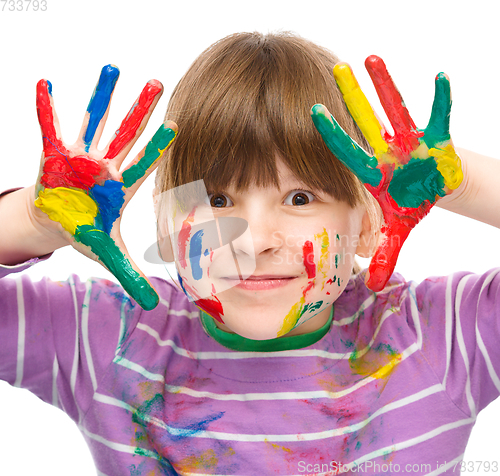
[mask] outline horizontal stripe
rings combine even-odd
[[[364,420],[355,424],[333,429],[326,430],[321,432],[265,435],[263,434],[238,434],[222,432],[208,431],[197,431],[187,430],[183,428],[175,428],[166,424],[157,418],[143,413],[139,413],[137,409],[126,403],[113,397],[106,396],[98,393],[94,394],[94,399],[103,403],[119,407],[131,412],[145,421],[150,422],[176,436],[182,436],[188,431],[190,432],[188,436],[193,437],[228,441],[249,442],[287,442],[310,441],[320,440],[340,436],[360,430],[367,425],[373,420],[381,415],[389,412],[417,402],[429,396],[443,391],[443,387],[440,383],[412,395],[386,405],[375,412],[371,416]]]
[[[294,358],[299,357],[319,357],[332,360],[355,360],[364,356],[372,347],[386,319],[391,316],[396,314],[394,309],[388,309],[383,314],[371,340],[366,347],[358,351],[339,353],[334,353],[325,351],[318,349],[303,349],[274,352],[238,352],[230,351],[220,352],[216,351],[212,352],[206,351],[190,351],[178,346],[173,340],[169,339],[163,340],[157,331],[146,324],[142,323],[137,323],[137,328],[145,332],[156,340],[157,344],[162,347],[171,347],[174,352],[179,355],[185,357],[198,360],[234,360],[276,357],[290,357]]]
[[[25,316],[25,307],[23,291],[23,285],[21,279],[16,279],[16,292],[18,311],[18,329],[17,352],[16,379],[13,385],[15,387],[20,387],[23,379],[24,370],[25,346],[26,319]]]
[[[79,429],[87,436],[93,440],[106,446],[116,451],[133,455],[139,454],[142,456],[150,457],[158,460],[160,458],[158,454],[149,450],[142,448],[124,444],[108,440],[101,436],[90,432],[89,430],[82,426],[79,426]]]
[[[391,453],[405,449],[406,449],[431,439],[443,433],[460,427],[466,425],[475,423],[475,418],[468,418],[443,425],[421,435],[399,443],[395,443],[365,455],[363,457],[346,464],[351,467],[358,466],[363,463],[379,456],[385,456]]]
[[[127,359],[120,356],[115,356],[113,362],[131,370],[139,373],[147,378],[151,380],[163,382],[164,380],[164,376],[160,374],[156,374],[148,371],[142,366]]]

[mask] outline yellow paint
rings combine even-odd
[[[359,127],[361,131],[373,149],[376,156],[386,153],[388,150],[388,145],[382,135],[383,129],[366,97],[362,91],[349,65],[340,63],[335,66],[333,72],[336,81],[342,93],[345,102],[353,118]]]
[[[443,177],[447,187],[453,190],[457,188],[463,180],[463,173],[461,167],[461,161],[451,144],[449,144],[443,148],[433,148],[429,149],[429,155],[436,158],[437,168]]]
[[[321,252],[319,260],[317,266],[317,271],[321,271],[324,272],[323,269],[328,260],[329,252],[329,237],[327,232],[325,228],[324,228],[323,232],[319,234],[314,235],[314,239],[320,240]]]
[[[401,354],[397,354],[399,355],[394,356],[390,361],[376,372],[370,376],[374,377],[372,378],[381,379],[387,377],[392,371],[397,364],[402,360]]]
[[[388,354],[377,355],[373,352],[369,352],[358,358],[355,352],[349,360],[350,368],[357,374],[372,377],[376,379],[382,379],[388,377],[394,368],[402,359],[401,354],[386,355]],[[385,360],[385,364],[381,365]]]
[[[265,442],[270,444],[273,449],[281,450],[286,452],[290,453],[293,451],[289,448],[287,448],[283,446],[272,443],[271,443],[266,439],[265,438]]]
[[[48,215],[51,220],[61,223],[64,229],[74,235],[77,227],[83,225],[93,225],[96,216],[98,212],[98,207],[91,197],[82,190],[76,190],[63,187],[58,187],[53,189],[46,189],[41,191],[38,197],[35,201],[35,205]]]
[[[299,301],[293,305],[291,309],[287,315],[284,319],[283,324],[281,328],[277,333],[277,337],[281,337],[291,331],[299,319],[301,315],[303,307],[305,303],[305,297],[303,296]]]
[[[198,455],[189,456],[180,460],[176,468],[179,468],[180,472],[199,472],[196,470],[209,470],[213,471],[217,467],[218,461],[217,455],[213,449],[209,449],[204,452]]]
[[[327,274],[328,267],[324,266],[328,263],[329,251],[329,237],[327,232],[325,228],[322,233],[314,235],[315,239],[320,240],[321,252],[319,260],[317,266],[317,271],[323,274],[323,278],[322,286],[321,290],[323,290],[326,282]]]

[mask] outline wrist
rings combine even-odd
[[[38,223],[34,216],[34,186],[13,191],[0,197],[0,221],[2,225],[0,229],[0,263],[7,265],[19,264],[29,259],[48,254],[68,243],[62,236],[48,230]]]
[[[464,207],[464,203],[467,199],[468,192],[471,188],[469,178],[467,160],[468,152],[463,149],[456,148],[456,151],[460,159],[461,164],[461,168],[463,175],[463,179],[459,186],[455,189],[450,191],[447,195],[441,198],[437,201],[436,205],[442,208],[460,213],[459,210]]]

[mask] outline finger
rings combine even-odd
[[[373,149],[376,156],[387,152],[388,148],[388,144],[384,139],[385,133],[385,129],[376,116],[370,104],[361,89],[349,65],[344,63],[340,63],[335,66],[333,71],[335,79],[342,93],[345,102],[353,118],[370,145]]]
[[[177,125],[170,120],[166,124],[162,124],[146,147],[141,151],[133,162],[122,172],[122,179],[125,188],[129,188],[135,185],[139,186],[145,179],[155,168],[159,159],[172,143],[176,137],[177,131]]]
[[[417,129],[405,105],[400,93],[387,70],[386,66],[382,59],[374,55],[366,58],[365,65],[375,87],[381,103],[388,118],[393,128],[395,135],[400,137],[404,141],[396,141],[402,144],[406,144],[406,152],[416,149],[419,145]]]
[[[385,231],[385,235],[383,240],[377,249],[370,263],[366,283],[367,287],[376,292],[380,291],[385,287],[395,268],[398,257],[402,246],[409,234],[411,228],[402,223],[396,222]]]
[[[44,151],[54,150],[60,146],[62,146],[61,136],[58,121],[53,102],[52,91],[52,86],[50,82],[42,78],[37,84],[37,95],[36,102],[38,119],[41,129],[44,147]]]
[[[80,135],[79,141],[83,141],[85,147],[85,151],[88,152],[93,141],[97,144],[100,138],[106,119],[110,101],[117,81],[119,76],[119,69],[112,65],[107,65],[102,68],[99,80],[94,90],[93,94],[89,103]]]
[[[159,299],[157,294],[147,279],[140,271],[130,258],[126,256],[115,242],[108,234],[90,225],[84,225],[77,227],[75,235],[75,240],[89,247],[99,260],[118,280],[128,294],[145,310],[152,310],[157,306]]]
[[[436,76],[435,83],[435,95],[430,119],[427,127],[425,130],[424,140],[429,148],[440,142],[442,142],[450,139],[449,128],[451,107],[452,103],[450,85],[448,77],[444,73],[440,73]]]
[[[142,91],[139,97],[126,116],[108,147],[104,159],[114,159],[119,153],[124,158],[141,134],[147,124],[148,120],[163,92],[163,86],[159,81],[151,80],[147,84]],[[118,162],[117,167],[121,166]]]
[[[364,183],[376,187],[382,178],[382,173],[377,168],[377,161],[375,157],[371,157],[355,142],[345,132],[336,121],[325,106],[317,103],[311,110],[312,119],[318,131],[321,135],[327,146],[334,155],[343,163]]]

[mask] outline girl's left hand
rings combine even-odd
[[[376,56],[371,56],[364,62],[395,134],[390,135],[378,119],[358,84],[348,64],[340,63],[335,66],[334,75],[349,111],[375,153],[372,157],[344,132],[325,106],[318,104],[312,107],[312,119],[330,150],[340,160],[361,180],[366,188],[376,199],[381,207],[385,223],[381,230],[384,236],[370,263],[366,286],[375,291],[382,290],[393,272],[401,247],[412,229],[430,210],[439,199],[453,192],[463,181],[461,161],[454,149],[449,132],[449,119],[451,107],[450,82],[444,73],[438,74],[435,81],[435,97],[428,126],[423,130],[417,129],[382,59]]]

